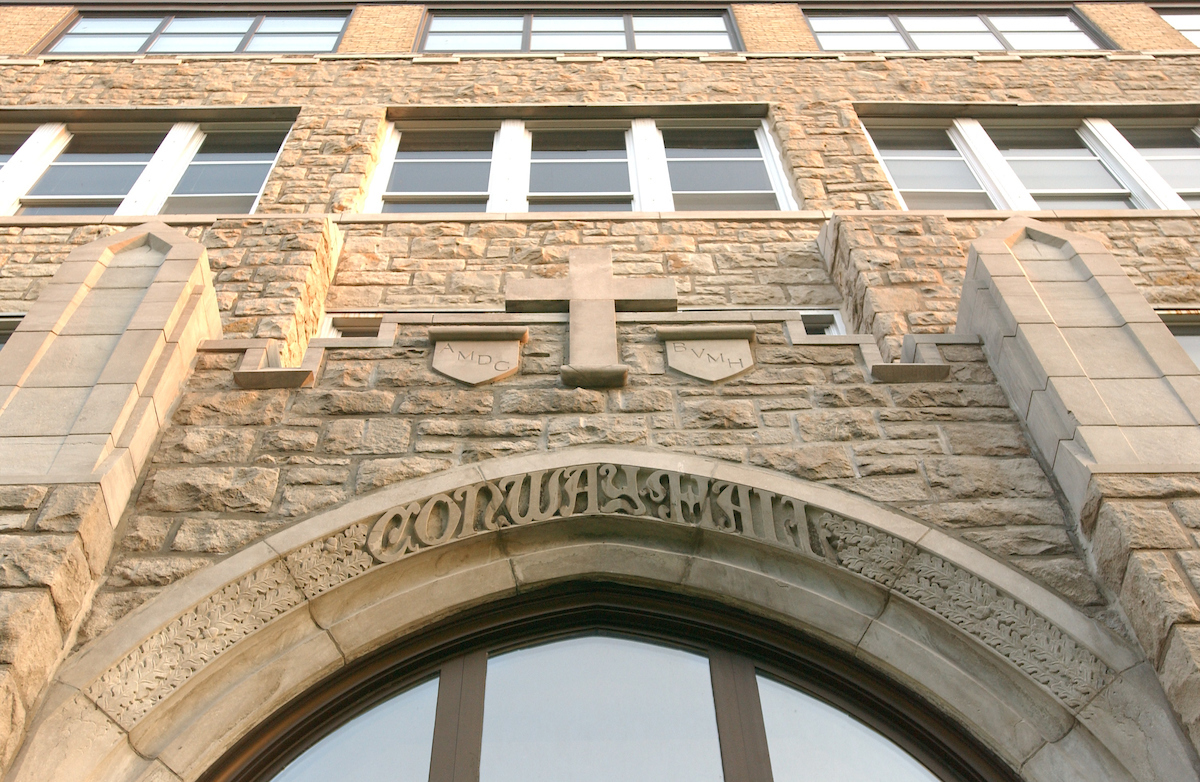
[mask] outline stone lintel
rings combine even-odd
[[[563,365],[560,370],[563,383],[569,387],[592,388],[616,388],[624,386],[627,381],[629,368],[625,365],[597,365],[581,366]]]
[[[528,326],[468,326],[446,327],[433,326],[428,329],[430,342],[461,341],[517,341],[523,344],[528,342],[529,336]]]
[[[656,331],[658,339],[664,342],[672,340],[730,340],[739,339],[754,340],[756,330],[754,325],[695,325],[693,326],[659,326]]]

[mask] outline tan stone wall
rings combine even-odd
[[[1198,48],[1158,15],[1150,6],[1138,3],[1084,3],[1074,7],[1098,28],[1114,43],[1123,50],[1148,51],[1162,51]]]
[[[0,44],[0,54],[17,55],[34,53],[40,43],[76,10],[71,6],[47,6],[30,5],[26,6],[0,6],[0,28],[5,32]]]
[[[772,3],[768,4],[736,4],[731,7],[746,51],[751,52],[799,52],[818,51],[819,47],[799,6],[795,4]]]
[[[413,50],[424,9],[423,5],[358,5],[351,17],[346,31],[338,48],[338,53],[405,53]]]

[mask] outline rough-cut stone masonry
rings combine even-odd
[[[235,59],[49,61],[42,65],[9,65],[0,72],[0,106],[229,106],[296,105],[304,107],[297,129],[285,147],[284,161],[301,164],[297,171],[276,171],[258,211],[268,213],[354,211],[360,207],[366,174],[374,169],[384,125],[383,106],[412,104],[561,103],[763,102],[771,104],[771,122],[805,209],[896,208],[896,201],[862,131],[852,102],[926,100],[952,101],[1129,103],[1200,102],[1200,57],[1165,56],[1150,60],[1110,60],[1100,52],[1089,56],[1025,57],[1017,62],[982,62],[969,57],[809,58],[753,58],[744,63],[700,62],[698,58],[607,57],[603,62],[557,62],[551,59],[471,58],[455,63],[425,64],[406,59],[373,60]]]
[[[425,7],[418,5],[360,5],[355,8],[338,48],[338,53],[361,53],[408,52],[412,50]]]
[[[760,324],[756,371],[716,386],[663,370],[662,346],[649,326],[621,327],[622,360],[634,367],[629,387],[618,391],[566,390],[557,378],[566,337],[564,326],[534,326],[520,376],[492,386],[471,390],[433,372],[424,327],[404,327],[393,348],[332,351],[316,389],[249,391],[233,388],[230,354],[204,354],[120,534],[119,551],[83,636],[91,637],[170,582],[300,517],[400,480],[491,457],[591,443],[641,445],[728,459],[835,485],[925,518],[1012,561],[1088,609],[1102,610],[1103,600],[1069,537],[1062,512],[978,346],[945,346],[953,378],[941,384],[868,385],[857,346],[788,346],[778,324]]]
[[[1194,44],[1163,19],[1149,5],[1117,3],[1090,3],[1076,6],[1077,10],[1097,27],[1118,47],[1129,50],[1156,51],[1195,48]]]
[[[828,232],[836,236],[823,250],[830,255],[834,280],[846,299],[846,309],[856,332],[873,334],[880,342],[886,359],[899,357],[902,338],[907,333],[945,333],[953,330],[969,242],[1002,222],[1002,216],[990,220],[975,212],[976,217],[947,219],[945,215],[925,213],[878,215],[838,213]],[[1110,217],[1074,219],[1047,213],[1038,220],[1099,239],[1110,249],[1152,305],[1160,307],[1200,307],[1200,222],[1183,212],[1175,216],[1127,216],[1112,212]]]
[[[763,3],[759,4],[736,4],[732,6],[733,14],[746,51],[755,52],[799,52],[816,51],[820,49],[799,6],[795,4]]]
[[[0,28],[6,32],[0,44],[0,54],[15,55],[22,55],[34,52],[56,28],[74,12],[73,6],[4,6],[0,7]]]
[[[666,276],[676,280],[680,307],[785,305],[840,308],[841,299],[821,261],[816,242],[818,221],[615,219],[409,223],[339,223],[346,234],[344,250],[328,301],[329,309],[375,308],[466,307],[502,308],[507,277],[565,276],[568,251],[575,246],[611,247],[617,274]]]

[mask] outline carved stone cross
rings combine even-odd
[[[569,363],[562,366],[563,382],[568,386],[600,388],[624,386],[629,368],[620,363],[617,346],[616,311],[675,311],[678,304],[674,279],[614,278],[610,248],[577,248],[570,251],[568,277],[564,279],[527,279],[510,281],[506,288],[506,309],[511,312],[538,312],[569,311]]]

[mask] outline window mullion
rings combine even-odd
[[[383,208],[383,197],[388,185],[395,162],[401,134],[393,122],[381,146],[379,160],[371,177],[363,209],[364,212],[381,212]]]
[[[919,48],[914,40],[901,22],[897,14],[889,14],[888,17],[895,29],[905,41],[910,50],[917,51]]]
[[[725,782],[772,782],[773,778],[766,733],[754,664],[749,659],[718,649],[711,649],[709,655],[709,663]]]
[[[979,14],[978,17],[984,24],[990,33],[991,32],[1004,47],[1005,51],[1014,51],[1013,47],[1003,34],[993,23],[987,14]]]
[[[20,207],[20,200],[33,186],[71,140],[71,134],[64,123],[47,123],[38,127],[20,147],[0,171],[0,215],[13,215]]]
[[[633,210],[638,211],[652,211],[669,212],[675,210],[663,138],[653,119],[634,119],[628,134],[628,150],[634,194]]]
[[[245,52],[251,41],[256,34],[259,28],[265,19],[265,15],[258,15],[252,22],[249,28],[235,51],[239,53]]]
[[[148,52],[150,48],[155,42],[164,32],[171,23],[175,17],[174,15],[168,15],[162,21],[156,30],[149,35],[137,53],[144,54]]]
[[[1020,179],[978,121],[973,119],[955,119],[949,131],[950,137],[976,175],[998,209],[1027,210],[1036,210],[1040,208]]]
[[[527,52],[531,51],[532,26],[533,13],[526,13],[523,18],[522,43],[521,52]]]
[[[443,665],[440,671],[432,748],[430,761],[429,782],[478,782],[482,740],[487,662],[487,651],[476,651],[450,661]]]
[[[488,189],[489,198],[487,212],[527,212],[532,151],[532,133],[526,130],[523,120],[504,120],[496,134],[492,153]]]
[[[633,13],[625,13],[623,16],[625,29],[626,47],[627,51],[636,51],[636,40],[633,25]]]
[[[1190,209],[1186,203],[1151,164],[1143,158],[1121,133],[1106,119],[1089,118],[1084,120],[1078,132],[1084,141],[1121,182],[1126,185],[1143,208],[1179,209]]]
[[[790,183],[790,179],[783,165],[783,158],[768,127],[767,120],[763,119],[756,129],[755,133],[768,177],[771,182],[777,198],[779,209],[783,211],[796,211],[799,207]]]
[[[181,122],[174,125],[114,213],[118,215],[146,215],[157,214],[181,178],[205,138],[198,123]]]

